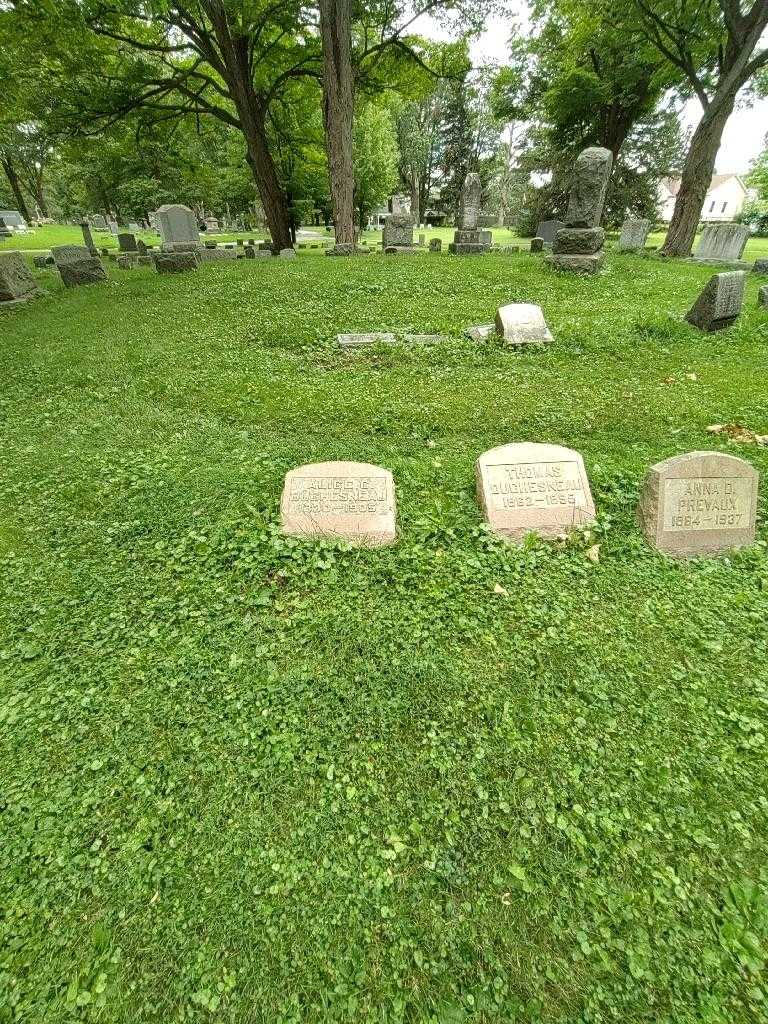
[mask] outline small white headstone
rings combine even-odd
[[[396,538],[394,481],[390,472],[379,466],[355,462],[336,461],[301,466],[287,473],[281,501],[281,521],[283,533],[296,536],[338,538],[363,546],[378,546],[393,543]]]
[[[541,307],[537,305],[525,303],[514,303],[502,307],[497,310],[495,325],[497,333],[508,345],[521,345],[533,343],[547,343],[552,342],[553,338],[547,326]]]
[[[519,542],[531,531],[546,537],[552,537],[594,521],[595,509],[582,457],[578,452],[562,446],[537,443],[515,443],[494,448],[480,456],[475,466],[478,499],[490,526],[496,533]]]

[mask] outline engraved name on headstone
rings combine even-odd
[[[287,534],[308,537],[337,537],[362,546],[376,546],[393,543],[396,538],[395,519],[395,495],[392,474],[384,468],[364,463],[338,461],[305,465],[290,471],[286,476],[281,502],[281,517],[282,531]]]
[[[755,537],[758,473],[748,462],[730,454],[703,451],[688,453],[665,460],[650,467],[644,483],[638,513],[639,523],[648,541],[661,552],[680,557],[716,554],[752,543]]]
[[[478,498],[489,526],[496,532],[512,540],[521,541],[530,531],[546,537],[556,536],[571,529],[594,521],[595,509],[582,457],[578,452],[562,446],[536,443],[515,443],[494,448],[480,456],[476,464],[476,479]]]

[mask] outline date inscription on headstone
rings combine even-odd
[[[744,529],[751,512],[752,482],[743,478],[669,478],[664,483],[664,531]]]
[[[292,478],[289,496],[289,512],[308,515],[386,514],[387,488],[384,478],[341,476],[315,477],[308,476]]]
[[[522,508],[556,508],[562,506],[587,507],[588,501],[581,478],[579,463],[574,461],[543,462],[500,465],[487,465],[486,470],[486,479],[492,507],[497,510],[510,510]]]

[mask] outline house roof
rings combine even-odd
[[[731,173],[729,174],[717,174],[713,175],[707,192],[709,193],[731,179],[735,179],[746,195],[748,190],[739,175]],[[668,177],[661,180],[661,185],[668,191],[671,196],[677,196],[680,189],[681,179]]]

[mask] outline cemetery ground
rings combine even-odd
[[[765,722],[768,705],[768,564],[765,522],[768,448],[706,427],[730,423],[768,434],[768,318],[756,308],[757,275],[748,275],[744,314],[733,328],[707,336],[682,320],[714,268],[608,253],[605,273],[590,279],[553,274],[535,257],[366,256],[351,261],[303,252],[298,259],[211,264],[178,277],[109,267],[107,283],[64,291],[54,270],[37,273],[49,295],[1,315],[0,688],[0,902],[4,909],[0,972],[4,1019],[16,1021],[299,1021],[752,1022],[766,1017],[768,812]],[[762,472],[757,545],[729,557],[676,563],[649,549],[634,522],[639,487],[649,464],[702,447],[739,454]],[[507,545],[484,530],[474,494],[473,460],[492,446],[522,440],[562,443],[583,453],[598,512],[597,526],[568,542]],[[298,464],[337,458],[373,462],[391,469],[398,487],[398,544],[366,551],[281,537],[277,511],[284,474]],[[555,343],[521,352],[461,337],[464,327],[492,320],[496,307],[514,301],[541,303]],[[352,330],[445,333],[443,343],[340,352],[333,337]]]

